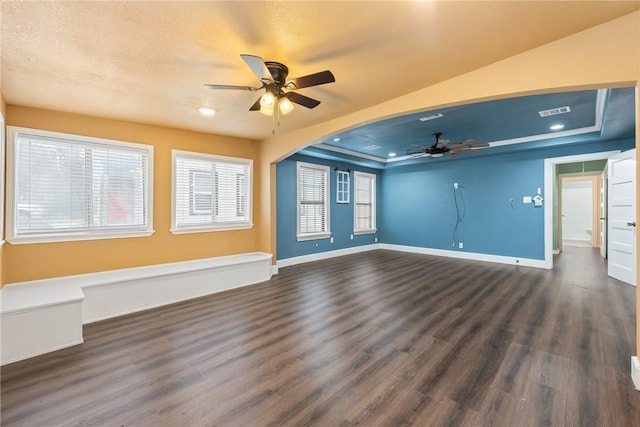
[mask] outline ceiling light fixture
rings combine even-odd
[[[215,115],[216,111],[215,109],[208,107],[200,107],[198,110],[200,113],[201,114],[208,117]]]
[[[555,131],[563,129],[566,126],[563,124],[555,124],[549,127],[551,128],[548,129]]]
[[[338,142],[341,140],[339,139],[341,138],[337,137],[333,139],[334,142]]]
[[[442,113],[436,113],[438,114],[434,114],[420,118],[419,121],[427,121],[436,119],[440,118],[444,116]]]
[[[290,113],[294,108],[293,104],[287,97],[280,95],[282,96],[276,97],[272,92],[268,91],[260,98],[260,112],[265,115],[272,116],[274,115],[274,111],[276,104],[278,107],[278,111],[284,115]]]

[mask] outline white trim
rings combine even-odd
[[[353,209],[353,224],[354,226],[353,233],[357,235],[364,234],[377,233],[377,224],[376,220],[377,212],[377,200],[376,196],[377,190],[377,176],[378,175],[359,171],[354,171],[354,186]],[[362,178],[368,181],[371,185],[371,221],[372,227],[367,229],[356,229],[357,217],[356,219],[358,200],[358,178]]]
[[[331,171],[329,166],[318,164],[298,161],[296,164],[296,233],[297,241],[302,241],[329,238],[331,235],[330,207],[331,201],[330,199]],[[325,230],[320,233],[301,233],[300,228],[300,209],[301,205],[300,196],[300,172],[301,168],[314,169],[324,173],[325,183],[324,205],[325,209]]]
[[[394,161],[391,159],[388,160],[384,158],[366,154],[344,148],[334,146],[322,143],[321,143],[310,146],[316,148],[339,153],[374,161],[379,162],[385,163],[389,161]]]
[[[171,225],[170,232],[173,234],[182,234],[249,229],[253,227],[253,159],[224,156],[205,153],[172,149],[171,200]],[[225,224],[224,222],[220,222],[194,225],[177,226],[176,211],[176,161],[178,157],[188,158],[213,162],[223,162],[236,164],[248,167],[248,173],[246,178],[247,186],[247,197],[246,202],[247,220]]]
[[[353,254],[363,252],[379,249],[381,249],[381,244],[370,244],[368,245],[364,245],[341,249],[300,256],[277,260],[277,269],[299,264],[321,260]]]
[[[275,275],[277,275],[279,273],[279,269],[277,264],[271,266],[271,272],[272,276]]]
[[[144,237],[154,233],[153,224],[153,207],[154,147],[151,145],[101,138],[13,126],[7,126],[7,157],[6,186],[7,190],[6,197],[6,241],[12,244],[22,244],[60,242],[86,240],[98,240],[115,238]],[[15,224],[16,209],[15,190],[15,159],[16,139],[19,134],[37,136],[45,138],[65,139],[82,143],[96,144],[126,148],[144,151],[147,155],[147,163],[145,181],[145,194],[146,198],[145,211],[145,226],[124,226],[117,229],[101,228],[82,230],[63,230],[59,233],[53,231],[36,234],[31,234],[16,235]]]
[[[82,325],[93,322],[228,290],[269,280],[273,272],[271,255],[259,252],[140,267],[8,284],[0,290],[0,323],[2,344],[0,350],[0,363],[5,364],[73,345],[82,342]]]
[[[631,359],[631,376],[634,387],[636,390],[640,391],[640,361],[637,356],[632,356]]]
[[[614,151],[583,154],[552,158],[548,158],[544,160],[544,193],[548,201],[544,205],[544,258],[545,268],[549,269],[553,268],[553,209],[552,196],[555,190],[555,168],[557,164],[561,164],[606,159],[612,155],[619,153],[621,150],[612,150]]]
[[[230,231],[237,230],[249,229],[253,228],[254,224],[253,223],[247,224],[242,223],[238,224],[236,223],[225,225],[219,225],[221,226],[211,227],[186,227],[177,229],[171,228],[170,231],[173,234],[205,233],[206,232]]]
[[[331,233],[307,233],[309,234],[297,235],[296,237],[297,241],[305,241],[316,240],[327,239],[331,237]]]
[[[437,256],[462,259],[488,262],[539,268],[548,268],[543,260],[539,260],[527,258],[523,258],[485,254],[480,253],[462,252],[430,248],[418,247],[401,245],[387,244],[382,243],[381,249]]]
[[[58,234],[54,233],[48,234],[40,234],[32,236],[27,235],[16,237],[7,238],[7,243],[14,245],[48,243],[73,241],[102,240],[122,238],[130,238],[147,237],[153,235],[155,230],[134,231],[120,232],[110,232],[106,230],[98,231],[77,232],[66,234]]]

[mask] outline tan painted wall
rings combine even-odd
[[[630,14],[571,36],[506,59],[491,65],[352,114],[294,132],[277,135],[260,143],[260,160],[262,167],[260,197],[260,249],[275,254],[275,236],[271,222],[274,212],[274,199],[269,196],[275,183],[270,177],[268,165],[285,157],[320,138],[369,122],[412,112],[512,96],[565,90],[632,85],[639,80],[640,12]]]
[[[275,196],[275,179],[269,171],[272,164],[319,139],[361,124],[411,112],[519,95],[533,94],[563,90],[635,85],[639,89],[640,73],[640,11],[625,16],[457,77],[358,112],[294,132],[275,136],[262,142],[260,146],[261,179],[259,215],[259,247],[263,251],[275,254]],[[640,141],[640,107],[636,94],[636,111],[638,115],[636,130],[636,142]],[[640,322],[636,321],[638,351],[640,355]],[[636,297],[637,310],[640,314],[640,300]],[[640,168],[638,168],[638,182],[640,182]]]
[[[3,263],[4,253],[4,246],[0,246],[0,289],[4,284]],[[0,93],[0,111],[2,116],[6,118],[6,104],[1,92]],[[0,202],[0,209],[4,209],[4,205],[5,201],[3,198]],[[0,241],[4,239],[4,235],[0,235]],[[4,129],[0,130],[4,132]],[[6,170],[7,169],[1,169]],[[4,215],[3,218],[4,221]]]
[[[248,140],[124,122],[9,105],[7,109],[6,121],[8,125],[33,128],[154,145],[154,176],[153,225],[156,233],[149,237],[40,244],[5,245],[2,252],[4,272],[3,278],[6,283],[164,263],[257,251],[257,229],[174,235],[169,232],[171,217],[171,149],[177,149],[253,159],[257,167],[258,144]],[[259,186],[257,169],[254,175],[254,188]]]

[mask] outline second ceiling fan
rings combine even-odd
[[[207,84],[204,85],[212,89],[257,91],[265,88],[265,93],[250,107],[249,111],[259,111],[267,115],[282,114],[288,114],[293,108],[292,102],[310,109],[317,107],[321,102],[293,91],[295,90],[335,82],[335,78],[331,71],[327,70],[301,77],[288,79],[289,68],[282,63],[271,61],[265,61],[260,57],[242,53],[241,57],[262,83],[259,87],[231,85]]]
[[[408,150],[406,154],[412,158],[427,157],[435,158],[445,156],[443,155],[454,156],[463,152],[475,152],[480,149],[491,146],[488,143],[482,142],[472,138],[463,140],[453,144],[449,144],[450,141],[441,138],[443,132],[437,132],[432,135],[435,137],[435,143],[432,145],[416,146]]]

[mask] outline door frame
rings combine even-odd
[[[614,151],[601,152],[576,155],[544,159],[544,192],[547,196],[547,203],[544,204],[544,263],[543,261],[544,268],[553,269],[553,204],[551,201],[557,196],[556,165],[560,164],[573,163],[587,161],[608,159],[612,155],[620,153],[622,150],[612,150]]]

